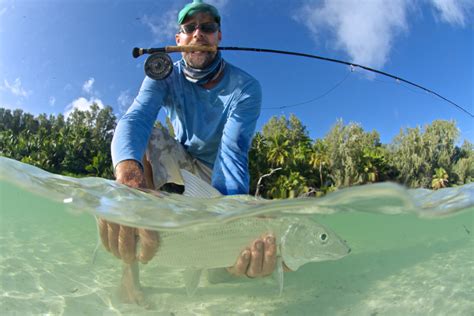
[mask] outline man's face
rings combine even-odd
[[[176,42],[178,46],[191,45],[218,46],[222,36],[220,29],[219,29],[214,32],[208,32],[202,30],[201,27],[196,28],[193,32],[187,33],[183,31],[183,26],[191,25],[198,26],[209,23],[216,23],[213,17],[207,13],[198,13],[193,16],[186,18],[180,28],[181,30],[176,36]],[[187,53],[183,52],[182,54],[184,59],[192,68],[203,69],[212,63],[217,53],[215,52],[191,52]]]

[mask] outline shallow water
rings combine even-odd
[[[160,199],[122,187],[103,179],[76,179],[55,176],[19,163],[0,158],[0,314],[14,314],[117,315],[121,314],[178,315],[200,314],[343,315],[472,315],[474,310],[474,202],[474,186],[466,186],[432,193],[424,190],[407,191],[395,186],[369,186],[340,191],[323,199],[282,201],[262,204],[256,199],[224,198],[208,200],[173,196]],[[151,262],[141,268],[141,280],[149,299],[155,305],[149,310],[120,302],[115,295],[121,276],[121,263],[111,255],[101,250],[94,265],[91,261],[97,238],[94,215],[117,218],[122,210],[127,224],[148,222],[146,226],[164,229],[185,229],[189,226],[231,219],[237,216],[281,211],[305,213],[331,228],[347,241],[353,250],[349,256],[337,261],[307,264],[295,272],[286,273],[284,293],[279,298],[276,282],[270,278],[263,280],[241,280],[218,284],[208,284],[204,277],[195,296],[187,297],[181,271],[159,268]],[[164,210],[160,217],[147,215],[157,204]]]

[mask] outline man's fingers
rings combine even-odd
[[[261,271],[262,276],[267,276],[273,273],[276,263],[276,245],[275,238],[273,235],[269,235],[265,237],[264,242],[264,256],[263,260],[262,273]]]
[[[274,272],[276,264],[277,249],[275,237],[271,234],[262,236],[260,239],[255,240],[250,248],[245,249],[238,258],[236,263],[234,266],[227,268],[227,271],[232,274],[237,276],[241,276],[245,275],[250,278],[267,276]]]
[[[109,251],[111,251],[117,258],[121,258],[120,253],[118,247],[118,237],[120,229],[120,226],[117,224],[109,222],[107,222],[108,227],[107,229],[108,233],[107,240],[108,238]]]
[[[249,267],[247,271],[247,276],[251,277],[255,277],[260,276],[260,275],[262,271],[264,252],[264,245],[263,240],[259,239],[257,240],[256,240],[252,246],[251,251],[251,256],[250,263]]]
[[[98,218],[99,234],[103,245],[106,249],[106,250],[110,252],[110,249],[108,239],[108,222],[101,218]]]
[[[158,249],[159,245],[159,239],[158,232],[150,230],[143,229],[139,229],[140,250],[140,254],[138,258],[140,262],[144,264],[151,260],[156,253]]]
[[[125,263],[132,263],[136,258],[135,254],[136,250],[136,245],[135,228],[124,226],[120,226],[118,238],[118,248],[119,254]]]
[[[137,258],[136,254],[137,234],[137,229],[132,227],[124,226],[99,219],[99,229],[101,241],[106,249],[114,254],[117,258],[122,259],[126,263],[133,263]],[[158,233],[154,231],[142,229],[138,229],[141,248],[140,254],[137,259],[146,264],[154,256],[157,251],[159,242],[158,237]]]
[[[237,259],[236,263],[231,267],[227,268],[227,271],[233,275],[238,276],[242,276],[246,275],[249,264],[250,263],[251,251],[249,248],[245,248],[247,249],[243,250]]]

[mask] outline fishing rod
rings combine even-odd
[[[403,82],[422,90],[439,98],[461,110],[471,117],[474,117],[473,114],[461,106],[432,90],[413,82],[386,72],[362,65],[337,59],[310,54],[288,51],[270,49],[238,47],[223,47],[194,45],[188,45],[184,46],[168,46],[157,48],[133,48],[132,55],[135,59],[146,54],[150,54],[145,63],[145,73],[151,78],[157,80],[162,80],[169,76],[172,71],[173,63],[168,53],[181,52],[192,52],[196,51],[215,52],[218,50],[241,51],[245,51],[280,54],[297,56],[311,58],[346,65],[351,67],[351,69],[358,68],[394,79],[398,82]]]

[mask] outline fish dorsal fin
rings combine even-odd
[[[185,190],[183,195],[192,197],[211,198],[218,197],[222,195],[219,191],[203,180],[188,171],[184,169],[181,169],[181,174],[183,178],[184,182]]]
[[[199,284],[200,279],[202,272],[202,270],[191,270],[189,269],[184,271],[184,278],[187,294],[189,297],[193,296],[196,291]]]

